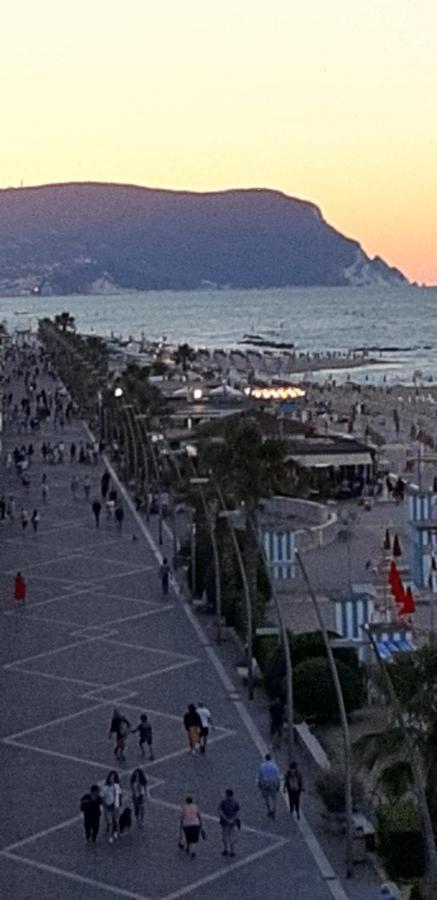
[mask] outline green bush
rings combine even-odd
[[[264,677],[264,682],[267,693],[272,698],[280,695],[283,690],[284,681],[286,672],[284,655],[280,638],[275,636],[264,636],[256,638],[255,655]],[[326,661],[326,649],[321,632],[310,632],[296,635],[289,633],[290,648],[293,668],[295,671],[300,663],[309,659],[320,658]],[[359,663],[356,651],[352,649],[334,650],[334,658],[358,673],[359,669]]]
[[[385,865],[391,878],[418,878],[424,874],[425,864],[424,842],[420,829],[420,819],[418,809],[414,800],[407,798],[394,803],[382,804],[377,811],[378,824],[378,839],[380,852],[384,859]]]
[[[294,670],[293,688],[294,692],[294,703],[296,708],[304,718],[312,718],[320,722],[338,720],[339,713],[337,697],[331,673],[327,659],[315,658],[300,663]],[[346,710],[348,714],[362,705],[363,695],[361,679],[356,672],[340,661],[336,661],[337,670],[341,684]]]
[[[316,789],[328,812],[339,814],[345,813],[345,781],[343,772],[337,770],[331,769],[320,774],[316,782]],[[364,793],[363,787],[360,781],[354,777],[352,780],[352,796],[353,808],[356,809],[360,807],[363,801]]]

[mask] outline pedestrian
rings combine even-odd
[[[17,572],[14,579],[14,600],[19,603],[25,603],[26,599],[27,592],[26,583],[24,578],[20,571]]]
[[[26,508],[22,508],[21,513],[21,521],[23,537],[27,529],[29,521],[29,514],[27,509]]]
[[[147,786],[147,779],[141,768],[136,768],[131,774],[130,781],[132,800],[134,812],[138,827],[142,828],[144,825],[144,808]]]
[[[277,797],[280,786],[280,779],[278,766],[272,759],[271,754],[267,753],[263,762],[260,767],[258,775],[258,785],[265,803],[268,817],[274,819],[276,814],[276,807]]]
[[[76,458],[76,444],[73,442],[71,442],[70,447],[70,463],[72,464],[75,462]]]
[[[108,499],[106,502],[106,516],[108,522],[114,518],[115,508],[115,501]]]
[[[110,477],[109,473],[106,469],[101,476],[101,496],[104,501],[108,492],[110,481]]]
[[[43,473],[41,481],[41,491],[42,499],[44,503],[47,502],[49,493],[49,488],[48,481],[46,473]]]
[[[144,758],[145,752],[145,743],[148,747],[150,760],[154,760],[153,745],[153,736],[152,727],[147,716],[144,712],[140,717],[140,720],[136,728],[132,730],[132,734],[139,733],[139,746],[141,754]]]
[[[184,850],[191,858],[195,858],[195,851],[191,848],[198,843],[200,834],[204,838],[206,837],[201,818],[200,812],[197,806],[193,801],[192,796],[187,796],[181,812],[180,823],[179,848]]]
[[[71,491],[73,499],[76,499],[79,486],[79,480],[77,475],[73,474],[70,484],[71,488]]]
[[[34,509],[31,516],[31,522],[33,529],[35,536],[36,534],[38,529],[39,521],[40,518],[39,513],[37,509]]]
[[[92,510],[94,515],[96,524],[96,528],[99,528],[100,520],[101,508],[101,504],[97,498],[93,501],[92,508]]]
[[[119,531],[121,531],[124,517],[124,511],[122,506],[121,505],[117,505],[115,509],[115,518],[117,525]]]
[[[83,487],[85,498],[88,502],[89,498],[91,485],[90,484],[90,478],[87,474],[84,478],[83,483]]]
[[[212,718],[211,713],[207,706],[202,702],[197,704],[197,712],[201,721],[200,744],[200,752],[205,755],[210,727],[212,727]]]
[[[392,882],[386,882],[381,885],[380,892],[380,900],[398,900],[399,896],[398,890]]]
[[[4,495],[0,497],[0,520],[4,521],[6,516],[6,499]]]
[[[284,705],[283,701],[280,697],[276,697],[269,706],[270,724],[270,735],[272,739],[272,745],[278,748],[281,746],[284,717]]]
[[[222,838],[223,848],[222,855],[235,857],[235,847],[236,833],[241,827],[241,822],[239,817],[240,807],[234,797],[234,793],[232,789],[227,789],[225,793],[225,797],[221,802],[219,806],[219,820],[222,832]]]
[[[85,835],[87,843],[91,840],[95,844],[98,835],[100,822],[102,799],[98,785],[93,784],[89,792],[83,795],[80,801],[80,810],[83,814]]]
[[[169,588],[169,582],[171,575],[171,570],[170,566],[166,557],[164,557],[159,571],[159,575],[161,583],[162,595],[167,597]]]
[[[192,702],[188,707],[183,719],[184,725],[187,735],[190,750],[193,756],[196,754],[199,745],[202,726],[201,719],[196,709],[195,705]]]
[[[126,717],[121,714],[118,709],[114,709],[110,727],[109,736],[112,737],[114,744],[114,756],[120,761],[124,761],[125,757],[124,753],[126,744],[127,736],[130,730],[130,724]]]
[[[8,502],[7,508],[7,512],[10,522],[14,522],[15,520],[16,508],[16,503],[14,495],[10,495]]]
[[[105,818],[106,828],[109,843],[112,843],[118,837],[119,831],[119,824],[122,795],[118,773],[114,770],[110,770],[105,781],[102,793],[103,809]]]
[[[301,774],[296,763],[297,762],[291,762],[284,778],[284,792],[287,793],[289,802],[289,809],[291,816],[295,811],[297,819],[300,819],[300,797],[303,790],[303,782]]]

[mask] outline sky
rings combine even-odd
[[[0,187],[83,180],[110,181],[200,191],[239,187],[270,187],[319,204],[326,219],[345,234],[358,239],[370,255],[379,255],[421,283],[437,283],[437,0],[73,0],[7,0],[2,9],[0,40],[1,139],[0,144]]]

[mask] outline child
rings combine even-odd
[[[153,745],[152,747],[153,739],[152,727],[146,714],[141,714],[139,723],[132,733],[139,733],[139,745],[142,757],[144,757],[145,753],[144,745],[148,744],[150,760],[154,760]]]

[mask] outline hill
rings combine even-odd
[[[102,293],[125,289],[139,290],[194,289],[208,286],[246,288],[285,286],[331,286],[408,283],[400,271],[389,267],[381,258],[370,259],[357,242],[345,237],[326,222],[317,206],[271,190],[257,189],[204,193],[160,190],[106,183],[68,183],[36,187],[0,190],[0,295],[39,292],[43,294]]]

